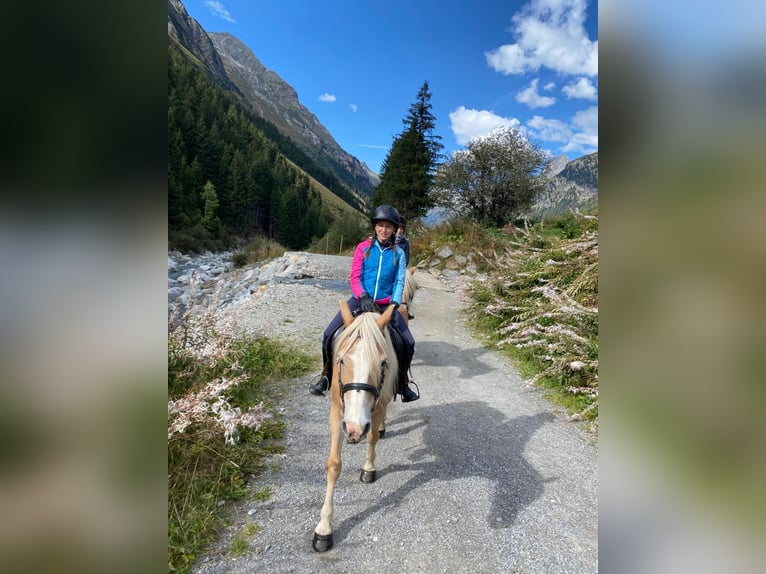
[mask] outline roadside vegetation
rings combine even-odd
[[[228,500],[268,498],[271,493],[257,486],[257,476],[269,465],[269,457],[283,451],[284,425],[275,409],[281,381],[302,375],[313,365],[314,358],[265,338],[246,339],[232,335],[235,330],[229,327],[216,327],[216,316],[211,312],[201,318],[184,317],[175,328],[169,327],[168,348],[168,572],[185,573],[205,546],[215,540],[226,525],[225,508]],[[248,539],[261,528],[258,524],[250,523],[232,539],[230,553],[241,554],[249,551]]]
[[[272,493],[258,484],[258,476],[283,449],[284,425],[276,411],[282,381],[303,375],[314,365],[315,359],[277,341],[264,338],[246,339],[233,335],[237,330],[220,322],[213,303],[208,314],[169,322],[168,352],[168,571],[187,573],[196,558],[211,543],[219,538],[227,524],[227,501],[268,499]],[[574,419],[585,421],[597,432],[598,408],[598,225],[596,215],[573,214],[534,224],[488,228],[466,219],[454,219],[429,229],[415,222],[409,232],[413,265],[426,265],[431,256],[445,247],[469,259],[476,269],[465,318],[485,342],[511,357],[524,377],[545,388],[548,398],[563,407]],[[286,249],[270,240],[254,240],[233,256],[239,267],[282,255]],[[249,541],[261,528],[256,522],[247,522],[232,538],[228,550],[233,556],[251,552]],[[325,253],[325,246],[318,242],[311,251]]]
[[[598,409],[598,220],[595,214],[584,215],[571,213],[563,217],[529,225],[508,225],[501,229],[483,227],[475,223],[453,220],[430,229],[419,228],[410,236],[413,264],[424,261],[441,248],[448,245],[456,255],[469,256],[480,279],[472,283],[467,311],[468,322],[490,344],[512,358],[523,376],[544,388],[549,399],[565,408],[573,419],[587,421],[592,430],[597,431]]]

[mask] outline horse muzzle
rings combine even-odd
[[[370,423],[368,422],[362,427],[359,423],[350,421],[342,421],[342,428],[347,442],[351,444],[356,444],[365,438],[370,429]]]

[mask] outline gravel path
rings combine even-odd
[[[344,467],[335,493],[334,548],[323,554],[312,551],[311,540],[325,493],[325,462],[329,451],[328,398],[311,396],[307,390],[313,374],[285,385],[284,416],[288,424],[286,452],[278,469],[258,478],[258,485],[271,487],[274,495],[264,503],[246,503],[231,509],[233,525],[210,554],[200,558],[195,574],[250,573],[488,573],[590,573],[598,571],[597,449],[592,438],[540,397],[540,391],[527,385],[504,358],[488,350],[468,334],[460,317],[460,284],[447,285],[433,276],[417,274],[420,287],[412,304],[416,318],[409,324],[417,344],[411,370],[423,397],[415,403],[390,405],[386,436],[377,449],[378,480],[373,484],[362,484],[358,477],[366,446],[344,444],[342,455]],[[262,332],[300,343],[318,356],[321,333],[349,292],[340,281],[305,281],[273,284],[227,310],[245,332]],[[250,521],[259,524],[263,530],[250,538],[252,553],[234,558],[226,552],[233,534]],[[307,255],[315,265],[345,281],[351,258]]]

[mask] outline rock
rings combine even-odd
[[[453,251],[448,246],[444,246],[437,254],[437,256],[442,259],[446,259],[452,256],[453,255]]]
[[[585,364],[583,361],[575,360],[570,363],[569,366],[572,371],[578,371],[582,370],[585,366]]]

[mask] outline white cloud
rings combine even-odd
[[[598,98],[597,93],[597,89],[589,79],[581,76],[576,82],[565,86],[562,90],[567,97],[571,99],[576,98],[584,99],[592,101],[596,101]]]
[[[547,119],[540,116],[536,115],[527,122],[527,126],[531,134],[538,139],[545,141],[551,141],[564,143],[568,142],[572,135],[572,130],[568,124],[558,119]]]
[[[318,97],[318,100],[324,102],[335,102],[337,98],[334,94],[324,93]]]
[[[598,106],[593,106],[587,109],[577,112],[569,123],[556,119],[545,118],[541,116],[535,116],[526,124],[530,135],[545,142],[557,142],[565,144],[560,149],[565,153],[590,153],[598,149]]]
[[[203,5],[207,6],[213,15],[231,23],[236,23],[236,21],[231,17],[229,12],[221,2],[214,0],[206,0]]]
[[[513,16],[511,32],[516,39],[516,43],[503,45],[485,54],[488,64],[495,70],[504,74],[521,74],[544,67],[561,73],[594,76],[598,75],[598,41],[590,41],[584,27],[587,0],[532,0],[522,10]]]
[[[598,148],[598,106],[593,106],[587,109],[577,112],[572,120],[572,124],[575,129],[571,140],[564,150],[568,152],[568,148],[578,151],[592,151]]]
[[[520,124],[519,120],[512,118],[506,118],[485,110],[466,109],[463,105],[458,108],[449,114],[451,124],[451,128],[458,144],[465,145],[473,139],[486,135],[495,129],[505,126],[519,128]]]
[[[353,104],[353,103],[349,105],[351,109],[353,112],[357,112],[358,108],[357,104]]]
[[[530,109],[541,108],[552,106],[556,101],[555,97],[542,96],[537,92],[538,79],[534,79],[527,88],[517,93],[516,98],[518,102],[526,104]]]
[[[550,82],[546,84],[543,89],[546,91],[549,91],[555,88],[556,84],[554,82]]]

